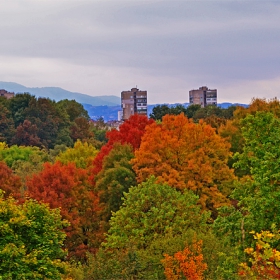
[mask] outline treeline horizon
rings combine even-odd
[[[109,128],[101,117],[97,122],[91,122],[87,112],[82,105],[73,100],[52,101],[46,98],[36,98],[25,92],[10,99],[0,97],[0,258],[0,275],[5,279],[182,279],[280,279],[279,221],[280,217],[280,174],[279,170],[280,152],[280,100],[253,99],[248,108],[234,106],[224,109],[214,106],[201,107],[197,105],[169,107],[165,104],[154,107],[151,116],[133,115],[116,129]]]

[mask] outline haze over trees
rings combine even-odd
[[[4,279],[154,279],[280,279],[279,184],[280,103],[277,99],[269,100],[254,99],[248,108],[236,107],[225,109],[215,107],[181,106],[175,108],[155,107],[151,120],[144,116],[135,115],[120,125],[118,130],[109,128],[101,119],[94,123],[90,121],[87,113],[78,102],[66,100],[58,102],[24,93],[8,100],[0,96],[0,228],[0,276]]]

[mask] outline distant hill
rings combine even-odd
[[[121,109],[121,106],[106,106],[108,105],[100,106],[93,106],[89,104],[82,104],[85,109],[86,110],[87,110],[89,115],[92,120],[95,120],[101,117],[103,118],[105,122],[115,120],[119,119],[118,118],[118,111],[122,110]]]
[[[97,118],[102,117],[106,122],[112,120],[117,120],[118,116],[118,111],[121,110],[121,106],[94,106],[87,104],[83,104],[84,108],[88,111],[90,118],[94,120],[99,119]],[[245,104],[233,103],[221,103],[217,105],[224,109],[225,109],[231,106],[240,106],[247,107],[249,106]],[[150,104],[152,105],[148,105],[148,116],[151,114],[154,107],[160,105],[164,105],[162,104]],[[164,104],[170,107],[172,107],[177,105],[181,103],[177,103],[175,104]],[[189,103],[183,103],[182,105],[187,106],[185,107],[189,106]]]
[[[75,100],[80,103],[85,104],[89,104],[93,106],[116,106],[120,105],[121,101],[120,97],[112,95],[106,96],[91,96],[84,94],[75,92],[71,92],[58,87],[54,87],[30,88],[16,83],[10,82],[0,82],[0,89],[4,89],[11,92],[20,93],[27,92],[37,97],[44,97],[49,98],[52,100],[59,101],[64,99]]]
[[[11,82],[0,82],[0,89],[4,89],[8,91],[19,93],[27,92],[37,97],[44,97],[49,98],[52,100],[59,101],[64,99],[75,100],[83,105],[88,112],[91,119],[96,119],[103,116],[104,121],[117,120],[118,115],[118,111],[121,110],[121,101],[120,97],[112,95],[108,96],[90,96],[85,94],[73,92],[68,91],[58,87],[53,87],[31,88],[23,86],[23,85]],[[229,106],[236,105],[245,107],[249,106],[245,104],[231,103],[221,103],[217,105],[222,108],[228,108]],[[148,106],[148,116],[151,114],[154,107],[162,104],[152,104]],[[174,104],[165,104],[170,107],[178,105],[178,103]],[[190,104],[188,103],[184,103],[181,105],[187,106]]]

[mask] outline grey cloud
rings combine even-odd
[[[0,52],[1,56],[32,57],[61,60],[71,64],[100,67],[137,69],[138,73],[142,72],[157,78],[170,76],[182,80],[190,78],[199,81],[218,82],[223,85],[235,81],[269,79],[280,76],[279,66],[280,62],[280,4],[276,1],[121,1],[45,1],[2,1],[0,32],[1,38],[5,38],[0,44]]]

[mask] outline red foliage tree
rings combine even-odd
[[[140,146],[142,137],[145,131],[145,127],[150,124],[155,122],[154,121],[153,119],[147,120],[149,119],[145,116],[141,115],[134,114],[136,115],[133,115],[126,121],[120,126],[119,131],[117,130],[109,131],[107,134],[107,138],[109,139],[108,144],[112,146],[114,143],[119,142],[123,144],[125,143],[130,144],[133,148],[133,150],[138,149]]]
[[[99,173],[102,169],[102,165],[104,157],[108,155],[112,148],[114,143],[118,142],[122,144],[130,144],[133,148],[133,152],[140,147],[142,137],[145,132],[145,127],[150,124],[154,123],[154,120],[150,119],[150,121],[146,116],[134,114],[136,115],[133,115],[119,127],[119,130],[114,130],[107,132],[106,136],[108,140],[107,144],[103,146],[98,154],[95,158],[93,162],[93,168],[91,172],[93,176]]]
[[[4,192],[5,190],[5,197],[7,197],[11,195],[17,198],[18,197],[20,196],[21,188],[22,186],[21,181],[19,176],[14,175],[12,169],[9,168],[6,164],[6,163],[0,161],[0,187]]]
[[[42,146],[41,140],[38,136],[38,131],[39,131],[36,125],[37,124],[33,124],[28,120],[24,120],[23,124],[21,124],[17,127],[15,136],[12,139],[12,143],[15,144],[25,146],[38,146],[38,147]]]
[[[74,256],[80,259],[84,259],[86,250],[93,252],[99,246],[101,236],[98,230],[98,200],[88,181],[88,176],[86,170],[77,168],[73,162],[63,166],[59,161],[53,164],[46,163],[42,172],[39,173],[28,179],[26,183],[28,191],[28,196],[35,199],[49,204],[51,208],[60,208],[62,217],[68,220],[71,224],[66,230],[67,235],[66,244],[70,257]]]

